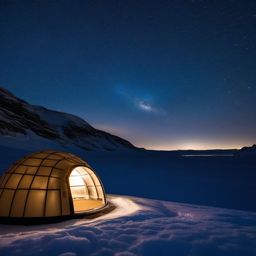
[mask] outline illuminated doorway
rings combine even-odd
[[[74,213],[82,213],[88,211],[94,210],[103,207],[105,204],[105,200],[102,187],[100,182],[98,178],[93,171],[86,167],[82,166],[74,168],[71,173],[69,179],[70,188],[73,202],[74,209]]]

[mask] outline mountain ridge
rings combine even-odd
[[[45,107],[36,105],[32,105],[22,99],[18,98],[11,92],[0,86],[0,137],[16,139],[18,138],[22,140],[22,138],[27,141],[28,139],[32,141],[45,139],[60,145],[61,146],[66,146],[71,145],[84,150],[105,150],[109,151],[116,150],[138,149],[132,144],[126,140],[117,136],[95,128],[81,118],[75,115],[67,113],[49,109]]]

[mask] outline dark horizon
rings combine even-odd
[[[250,146],[256,142],[256,81],[255,70],[256,48],[256,1],[227,0],[218,2],[193,0],[155,1],[140,2],[136,1],[99,1],[95,2],[77,1],[30,1],[22,2],[0,0],[0,29],[2,37],[0,45],[1,60],[0,65],[0,84],[21,98],[32,104],[40,105],[56,110],[78,115],[95,127],[127,139],[137,146],[155,150],[212,149],[229,149]]]

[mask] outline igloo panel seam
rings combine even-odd
[[[91,188],[90,187],[96,188],[95,189],[97,195],[97,200],[99,197],[99,196],[96,186],[96,185],[91,175],[89,173],[89,176],[93,183],[93,185],[87,187]]]
[[[47,159],[48,155],[44,158],[42,158],[40,163],[39,166],[38,166],[33,178],[29,186],[27,195],[26,196],[25,203],[22,216],[24,217],[25,215],[27,210],[27,206],[30,193],[31,193],[31,189],[36,176],[40,166],[42,165],[40,165],[43,161],[43,160]]]
[[[13,202],[14,202],[17,191],[17,189],[19,186],[23,178],[24,174],[21,174],[22,176],[19,181],[15,189],[13,189],[14,191],[13,195],[9,209],[8,217],[9,215],[10,217],[11,211],[12,213]],[[9,173],[9,179],[10,179],[15,171],[19,166],[20,165],[16,165],[14,169],[13,173]],[[8,179],[4,185],[6,188],[7,183],[8,185]],[[24,157],[23,161],[25,159]],[[7,187],[6,189],[8,189]]]
[[[8,182],[12,175],[13,174],[9,174],[9,175],[5,181],[5,183],[3,185],[5,188],[5,186]],[[3,194],[4,188],[2,192],[0,198],[1,201],[1,199]],[[15,169],[19,168],[17,167],[19,166],[15,166]],[[1,186],[2,187],[2,183]],[[3,179],[3,181],[4,181],[4,180]],[[9,210],[10,212],[10,209]]]
[[[13,206],[14,204],[13,203],[15,199],[16,193],[17,195],[18,188],[24,176],[24,173],[19,181],[19,183],[18,183],[13,195],[12,201],[10,206],[9,213],[9,217],[12,211]]]
[[[47,184],[47,191],[45,196],[44,211],[44,216],[46,216],[46,214],[47,208],[46,210],[47,202],[48,194],[50,179],[51,175],[53,171],[53,170],[57,164],[61,161],[63,160],[61,159],[59,159],[59,161],[58,159],[52,168],[51,171],[48,177]],[[58,199],[60,199],[59,202],[60,215],[62,216],[62,209],[61,198]],[[60,189],[57,190],[59,190],[59,194],[61,193]]]
[[[28,176],[35,176],[35,174],[27,173],[22,174],[24,173],[6,173],[8,174],[12,174],[10,175],[16,174]],[[50,175],[36,174],[37,177],[53,177]],[[55,179],[59,179],[59,180],[62,178],[58,177],[54,177]],[[54,169],[56,169],[55,166]]]
[[[25,164],[21,163],[23,164],[18,164],[18,166],[31,167],[35,167],[35,165],[31,165]],[[40,165],[40,167],[51,167],[53,166],[47,165]],[[56,169],[61,170],[63,169],[56,167],[55,166]],[[61,160],[63,160],[62,158]]]

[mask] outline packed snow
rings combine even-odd
[[[94,219],[79,219],[66,221],[55,224],[32,226],[22,226],[0,225],[0,255],[59,255],[64,256],[87,255],[114,255],[118,256],[151,255],[177,255],[202,256],[216,255],[220,256],[241,255],[245,256],[256,255],[256,213],[200,206],[130,197],[112,195],[107,198],[117,207],[112,212]]]

